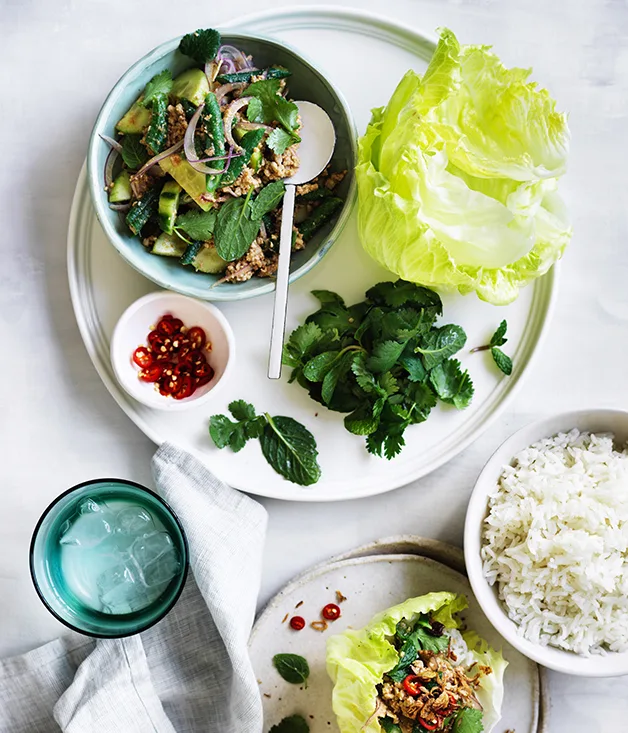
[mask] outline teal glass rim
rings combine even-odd
[[[46,608],[58,621],[71,630],[93,638],[105,639],[130,637],[143,632],[160,622],[172,609],[179,599],[186,584],[189,567],[189,548],[186,535],[180,520],[175,512],[165,500],[152,490],[136,482],[125,479],[104,477],[90,480],[74,485],[57,496],[45,509],[36,524],[32,534],[29,550],[29,569],[34,587],[41,601]],[[147,494],[161,506],[178,530],[180,535],[180,548],[182,556],[182,569],[178,575],[178,587],[160,612],[145,623],[131,630],[109,634],[88,631],[72,623],[61,615],[53,608],[43,592],[37,580],[35,566],[35,548],[41,527],[52,510],[65,498],[71,494],[87,487],[106,483],[129,487]],[[111,618],[121,618],[112,614]]]

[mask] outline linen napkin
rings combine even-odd
[[[261,733],[263,723],[260,693],[246,649],[254,618],[261,573],[261,560],[267,520],[266,512],[260,505],[217,480],[196,458],[172,445],[164,444],[153,457],[152,468],[158,492],[171,505],[183,524],[189,542],[191,571],[182,596],[166,618],[146,632],[126,639],[97,641],[73,633],[23,655],[0,661],[0,729],[1,733],[163,733]]]

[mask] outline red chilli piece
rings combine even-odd
[[[163,339],[163,334],[162,334],[156,330],[152,330],[148,335],[147,340],[151,348],[154,348],[155,344],[160,344]]]
[[[153,362],[153,355],[147,347],[143,346],[139,346],[134,352],[132,358],[134,363],[142,369],[148,368]]]
[[[208,377],[211,379],[214,374],[214,370],[210,365],[205,362],[205,363],[194,365],[193,370],[193,374],[196,379],[204,379]]]
[[[331,603],[325,606],[322,610],[322,614],[323,618],[329,621],[334,621],[338,619],[341,615],[341,610],[339,606],[335,604]]]
[[[176,333],[178,333],[183,325],[183,323],[180,319],[172,317],[170,314],[162,318],[156,326],[156,330],[160,333],[166,336],[172,336]]]
[[[194,392],[196,388],[190,375],[184,374],[179,377],[177,390],[172,395],[176,400],[181,400],[191,396]]]
[[[306,623],[304,618],[300,616],[295,616],[290,619],[289,625],[292,629],[296,631],[300,631],[305,627]]]
[[[161,377],[163,372],[161,364],[153,364],[142,370],[138,375],[140,380],[144,382],[151,383],[157,382]]]
[[[206,335],[204,330],[201,327],[195,326],[188,330],[187,336],[191,344],[193,349],[199,350],[203,348],[206,342]]]

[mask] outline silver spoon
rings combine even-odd
[[[323,109],[311,102],[301,101],[296,103],[299,109],[302,125],[300,133],[301,141],[298,150],[300,162],[299,169],[292,177],[285,180],[286,186],[283,202],[278,264],[270,344],[268,378],[277,380],[281,375],[283,347],[287,309],[295,198],[296,186],[304,184],[319,175],[330,161],[335,145],[335,132],[332,121]]]

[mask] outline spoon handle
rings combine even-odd
[[[289,278],[292,243],[295,196],[295,186],[287,183],[283,201],[278,264],[271,334],[268,375],[269,379],[278,379],[281,375],[283,346],[287,311]]]

